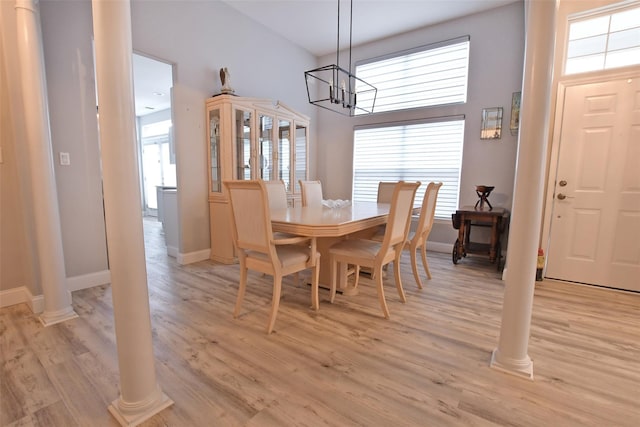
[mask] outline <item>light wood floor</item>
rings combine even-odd
[[[232,319],[239,267],[202,262],[181,267],[166,255],[158,224],[146,221],[148,276],[158,383],[176,404],[143,424],[147,426],[609,426],[640,426],[640,294],[543,281],[536,286],[529,352],[534,362],[534,382],[493,370],[488,365],[499,334],[504,284],[494,267],[480,258],[469,256],[454,267],[448,254],[429,253],[433,278],[421,292],[414,284],[406,254],[402,270],[408,303],[400,303],[391,280],[386,292],[392,319],[382,319],[374,288],[363,279],[359,296],[338,295],[333,306],[327,302],[328,291],[322,289],[320,312],[310,311],[309,288],[286,282],[274,334],[265,334],[272,279],[252,273],[241,318]],[[106,406],[120,395],[110,286],[104,286],[73,292],[73,306],[80,317],[45,329],[24,304],[0,309],[0,353],[2,365],[0,380],[0,425],[5,426],[117,426]]]

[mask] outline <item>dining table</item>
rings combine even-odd
[[[321,206],[311,207],[295,206],[271,211],[271,220],[273,232],[281,232],[316,238],[317,248],[320,253],[320,285],[324,288],[329,288],[331,282],[329,248],[336,242],[349,237],[364,238],[374,236],[379,226],[386,224],[390,208],[390,203],[383,203],[354,201],[342,206],[334,207]],[[347,289],[346,266],[341,266],[342,270],[338,272],[338,280],[337,289],[344,293],[355,293],[355,289]]]

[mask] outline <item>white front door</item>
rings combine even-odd
[[[561,128],[557,173],[555,181],[546,277],[562,280],[640,291],[640,77],[567,87],[563,106],[558,112]]]

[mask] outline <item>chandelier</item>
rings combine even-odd
[[[341,67],[339,62],[340,50],[340,0],[338,0],[338,23],[336,57],[336,63],[311,70],[305,72],[305,76],[308,98],[311,104],[348,116],[353,116],[357,114],[369,114],[373,112],[377,91],[375,87],[352,74],[352,24],[353,0],[350,0],[349,35],[349,59],[348,70]]]

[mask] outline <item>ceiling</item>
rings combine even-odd
[[[227,4],[254,20],[315,55],[319,57],[336,51],[338,24],[338,3],[340,3],[340,30],[341,48],[348,47],[349,31],[349,16],[350,0],[222,0]],[[353,0],[353,21],[352,28],[353,46],[369,42],[501,6],[521,0]]]
[[[171,107],[171,95],[170,90],[173,85],[172,70],[172,66],[167,63],[159,61],[134,53],[133,56],[133,66],[135,109],[136,116],[143,116],[157,111],[161,111]]]
[[[337,12],[339,1],[341,10],[340,29],[341,48],[348,47],[349,37],[349,0],[222,0],[233,8],[288,40],[317,56],[335,53],[337,41],[338,25]],[[352,46],[355,46],[409,31],[498,7],[521,0],[353,0]],[[136,115],[139,116],[170,108],[171,65],[138,55],[133,56]]]

